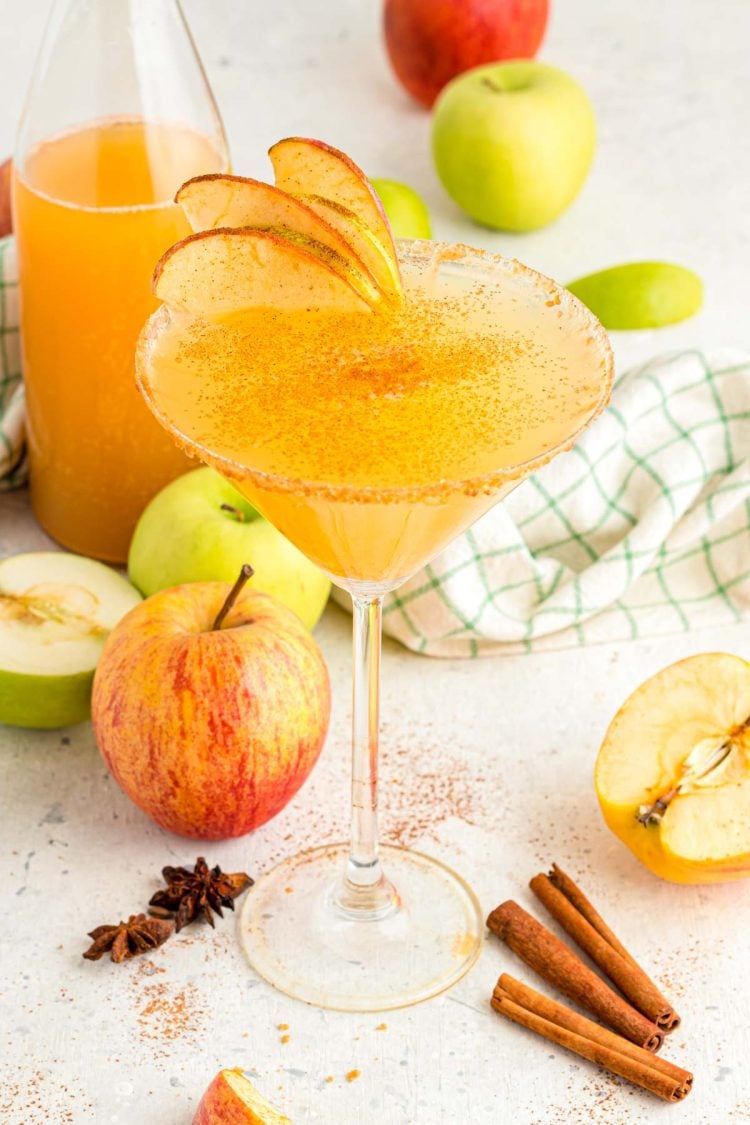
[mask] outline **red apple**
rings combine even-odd
[[[166,589],[145,600],[123,618],[108,637],[94,678],[92,714],[96,739],[107,766],[128,796],[157,824],[180,835],[204,839],[218,839],[243,835],[268,821],[284,807],[309,775],[324,743],[330,712],[330,684],[324,660],[314,640],[296,616],[272,597],[248,588],[241,590],[217,628],[217,617],[231,587],[223,582],[201,582]]]
[[[291,1121],[272,1106],[259,1093],[239,1069],[221,1070],[215,1077],[204,1093],[193,1120],[193,1125],[291,1125]]]
[[[476,66],[494,61],[534,57],[540,45],[547,25],[549,0],[385,0],[384,13],[385,42],[391,64],[400,82],[413,97],[429,108],[442,88],[455,76]]]
[[[0,165],[0,239],[12,232],[11,193],[12,161],[8,159]]]

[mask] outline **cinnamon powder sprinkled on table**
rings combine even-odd
[[[189,984],[174,994],[169,986],[162,981],[146,986],[143,992],[137,1017],[141,1038],[151,1040],[171,1041],[188,1037],[195,1038],[202,1034],[208,1013],[201,1000],[200,994],[193,984]]]
[[[38,1070],[17,1084],[4,1084],[0,1089],[0,1121],[22,1125],[49,1125],[53,1121],[58,1125],[75,1125],[81,1110],[94,1110],[93,1102],[84,1100],[80,1089],[72,1089],[49,1074]],[[71,1108],[61,1105],[62,1099],[70,1104]],[[11,1118],[10,1113],[19,1115]],[[55,1058],[54,1063],[61,1061]]]
[[[346,1081],[350,1083],[354,1081],[360,1077],[360,1071],[357,1069],[352,1069],[345,1075]]]
[[[379,795],[383,842],[412,847],[424,836],[439,836],[441,823],[454,817],[476,826],[496,823],[496,810],[493,806],[493,790],[488,787],[486,767],[472,760],[460,744],[454,743],[452,751],[448,750],[444,735],[436,723],[434,731],[430,722],[422,723],[412,733],[396,721],[382,723],[381,743],[382,765]],[[322,845],[340,840],[340,827],[331,810],[347,804],[348,794],[343,786],[333,803],[329,795],[315,807],[306,809],[304,823],[300,822],[306,841]],[[290,831],[282,837],[266,858],[269,865],[299,850],[299,831]],[[319,778],[326,775],[324,767]]]
[[[404,847],[412,845],[446,819],[455,817],[475,825],[483,816],[482,799],[485,777],[473,771],[471,763],[446,753],[444,746],[436,746],[433,752],[426,752],[422,746],[417,754],[413,747],[386,750],[386,764],[380,795],[383,818],[383,838]],[[387,734],[383,737],[384,750],[387,745]]]
[[[166,973],[166,967],[157,964],[152,960],[144,960],[136,963],[134,970],[142,976],[148,977],[153,975]]]
[[[567,1086],[567,1096],[563,1105],[549,1106],[542,1117],[532,1117],[529,1121],[529,1125],[611,1125],[615,1122],[633,1120],[627,1116],[629,1107],[626,1102],[639,1095],[635,1091],[615,1076],[587,1080],[583,1086],[569,1082]],[[572,1064],[574,1069],[579,1070],[578,1064]]]

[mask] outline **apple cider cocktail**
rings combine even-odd
[[[183,186],[178,196],[196,233],[165,254],[155,273],[155,293],[164,303],[141,335],[137,365],[141,389],[155,414],[179,444],[217,468],[296,545],[352,595],[354,610],[353,806],[351,843],[303,852],[281,863],[252,889],[241,918],[241,942],[255,969],[285,992],[327,1007],[377,1011],[412,1003],[442,991],[462,976],[478,956],[484,930],[482,910],[468,885],[442,863],[402,848],[378,846],[376,815],[380,620],[383,596],[425,563],[532,469],[570,445],[607,402],[613,362],[605,334],[591,313],[563,288],[517,263],[462,246],[425,242],[394,244],[382,207],[365,175],[343,154],[318,141],[290,138],[270,150],[277,186],[226,176],[201,177]]]

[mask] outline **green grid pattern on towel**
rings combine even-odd
[[[441,655],[475,655],[495,649],[518,650],[579,645],[740,621],[750,610],[750,359],[712,359],[697,350],[658,359],[619,377],[610,407],[574,449],[535,474],[388,600],[385,611],[386,631],[418,651]]]

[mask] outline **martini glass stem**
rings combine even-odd
[[[385,878],[380,864],[377,812],[381,630],[382,598],[378,596],[353,596],[353,700],[352,731],[352,803],[350,852],[344,875],[336,894],[336,905],[343,911],[358,918],[381,917],[399,903],[395,891]]]

